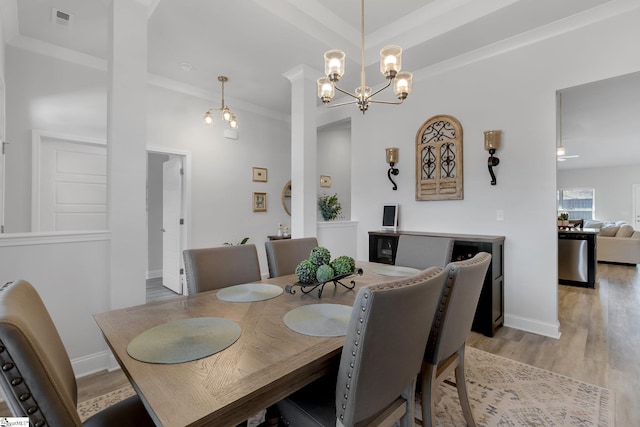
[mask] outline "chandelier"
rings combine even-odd
[[[224,85],[229,79],[225,76],[218,76],[218,81],[221,82],[222,89],[221,92],[222,93],[221,108],[217,110],[222,111],[222,120],[228,123],[230,128],[237,129],[238,125],[237,118],[225,104],[224,99]],[[204,123],[208,125],[212,125],[214,121],[212,111],[215,111],[215,109],[209,109],[204,116]]]
[[[384,47],[380,52],[380,70],[388,82],[384,87],[373,93],[371,87],[366,85],[365,70],[364,0],[362,0],[362,22],[361,85],[352,93],[344,90],[336,85],[344,73],[345,69],[345,52],[337,50],[331,50],[324,53],[325,66],[325,77],[318,79],[318,96],[327,107],[333,107],[351,104],[357,104],[359,109],[364,114],[368,108],[370,103],[401,104],[411,91],[412,87],[412,72],[401,72],[401,59],[402,49],[395,45]],[[394,83],[394,92],[399,101],[374,100],[373,97]],[[355,100],[338,104],[328,105],[335,94],[335,89],[343,93],[355,99]]]

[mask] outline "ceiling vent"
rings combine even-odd
[[[51,17],[52,23],[63,26],[67,27],[71,26],[73,19],[73,15],[67,12],[62,11],[52,7],[52,13]]]

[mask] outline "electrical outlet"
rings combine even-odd
[[[500,209],[496,211],[496,220],[499,221],[504,221],[504,210]]]

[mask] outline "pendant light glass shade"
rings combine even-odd
[[[324,56],[325,62],[325,74],[332,82],[337,81],[341,78],[344,73],[345,69],[345,52],[338,50],[332,50],[325,52]]]
[[[398,99],[404,100],[412,90],[412,73],[408,72],[401,72],[396,75],[394,82],[394,92]]]
[[[323,77],[317,80],[318,90],[318,95],[320,99],[321,99],[323,103],[327,103],[331,101],[335,94],[335,89],[333,84],[328,77]]]
[[[230,110],[227,106],[225,106],[222,111],[222,119],[227,122],[228,122],[231,120],[232,116],[232,114]]]
[[[380,52],[380,70],[383,75],[388,79],[394,78],[401,68],[401,59],[402,49],[398,46],[392,45],[383,48]]]
[[[210,110],[205,113],[203,121],[205,122],[203,123],[209,125],[213,124],[214,120],[213,116]]]

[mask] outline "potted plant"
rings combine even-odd
[[[338,215],[341,211],[341,205],[338,199],[337,194],[331,195],[332,196],[325,194],[318,197],[318,205],[323,218],[326,221],[334,220]]]
[[[557,225],[560,227],[568,227],[569,225],[569,213],[567,212],[559,212]]]

